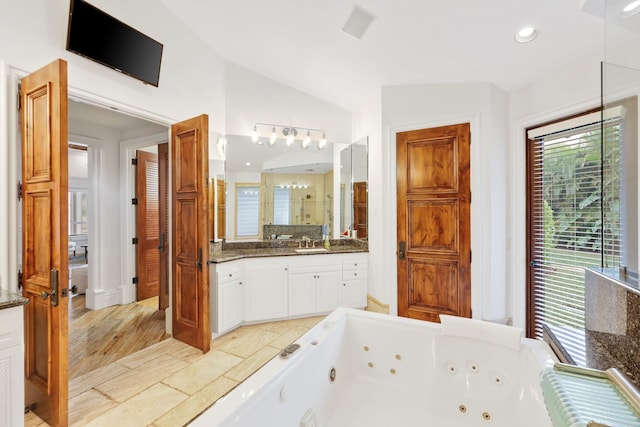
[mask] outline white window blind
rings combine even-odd
[[[259,233],[259,205],[260,197],[259,190],[260,188],[258,184],[253,185],[236,185],[236,235],[239,237],[257,237]]]
[[[604,125],[589,115],[583,116],[582,125],[579,118],[529,131],[530,157],[530,255],[531,274],[528,306],[533,337],[542,338],[542,324],[580,329],[584,328],[584,267],[619,266],[620,252],[620,151],[621,114],[608,116]]]
[[[279,225],[286,225],[290,224],[290,189],[285,187],[274,187],[274,224]]]

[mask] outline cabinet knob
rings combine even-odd
[[[239,281],[239,285],[242,285],[244,283],[240,282]]]
[[[357,276],[357,273],[354,273],[354,276]]]

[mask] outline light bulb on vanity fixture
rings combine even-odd
[[[311,144],[310,131],[308,130],[306,136],[302,142],[302,148],[304,149],[308,149]]]
[[[324,149],[327,144],[326,136],[324,132],[323,133],[322,138],[319,140],[318,145],[318,149],[320,150]]]
[[[276,129],[274,125],[272,128],[272,132],[269,139],[269,145],[270,147],[274,147],[276,143],[277,139]]]
[[[256,143],[260,140],[259,139],[257,131],[257,125],[254,125],[254,128],[252,134],[251,139],[253,143]]]
[[[282,133],[286,138],[286,145],[289,147],[293,145],[295,141],[295,136],[297,136],[297,131],[295,128],[291,127],[286,127],[282,129]]]

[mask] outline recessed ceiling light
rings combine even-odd
[[[524,27],[518,31],[515,36],[515,40],[520,43],[527,43],[533,41],[538,35],[538,31],[533,27]]]
[[[630,2],[622,9],[623,10],[619,13],[618,18],[621,19],[626,19],[636,15],[636,14],[640,13],[640,0],[635,0]]]
[[[640,7],[640,0],[637,0],[633,1],[628,4],[623,8],[623,12],[628,13],[626,12],[630,12]]]
[[[247,166],[251,166],[251,162],[246,162],[245,165]]]

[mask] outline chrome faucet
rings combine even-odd
[[[302,236],[302,238],[305,242],[305,247],[308,248],[309,248],[309,244],[311,240],[310,238],[306,236]]]

